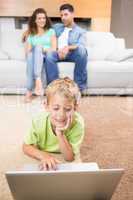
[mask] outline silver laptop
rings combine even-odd
[[[10,171],[6,172],[6,176],[10,189],[15,200],[110,200],[118,183],[119,183],[121,177],[124,171],[123,169],[99,169],[95,163],[77,163],[73,164],[59,164],[57,171],[38,171],[37,165],[25,167],[22,171]]]

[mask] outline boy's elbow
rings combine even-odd
[[[27,145],[25,143],[22,145],[22,149],[25,155],[26,153],[27,155]]]
[[[74,161],[75,157],[74,159],[74,155],[70,156],[64,159],[68,162],[70,162]]]

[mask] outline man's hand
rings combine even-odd
[[[60,60],[64,60],[69,52],[69,48],[70,47],[66,46],[65,47],[59,50],[58,51],[58,55]]]
[[[56,170],[57,168],[57,164],[61,163],[60,162],[59,160],[55,158],[51,155],[47,153],[46,152],[43,159],[41,159],[41,162],[39,166],[40,170],[45,170],[43,171],[52,170]]]

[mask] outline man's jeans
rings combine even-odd
[[[42,80],[42,75],[44,75],[43,70],[44,70],[43,68],[45,55],[42,50],[42,47],[41,46],[37,46],[33,48],[32,51],[29,52],[26,59],[27,63],[27,90],[32,91],[34,89],[35,81],[37,78],[41,78]]]
[[[81,91],[85,89],[86,89],[87,85],[87,72],[86,68],[87,64],[87,53],[86,49],[82,47],[78,47],[78,48],[74,50],[69,53],[68,54],[64,61],[69,62],[73,62],[75,63],[74,76],[74,80],[78,85]],[[45,62],[45,66],[47,81],[48,84],[52,81],[58,78],[59,78],[58,68],[57,66],[57,62],[60,61],[58,56],[57,52],[50,52],[46,54]]]

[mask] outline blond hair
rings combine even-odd
[[[46,91],[46,95],[47,103],[49,102],[50,98],[56,94],[59,94],[71,101],[75,101],[74,102],[75,105],[79,104],[79,102],[81,95],[79,89],[77,85],[74,81],[67,77],[63,78],[57,79],[53,81],[47,86]]]

